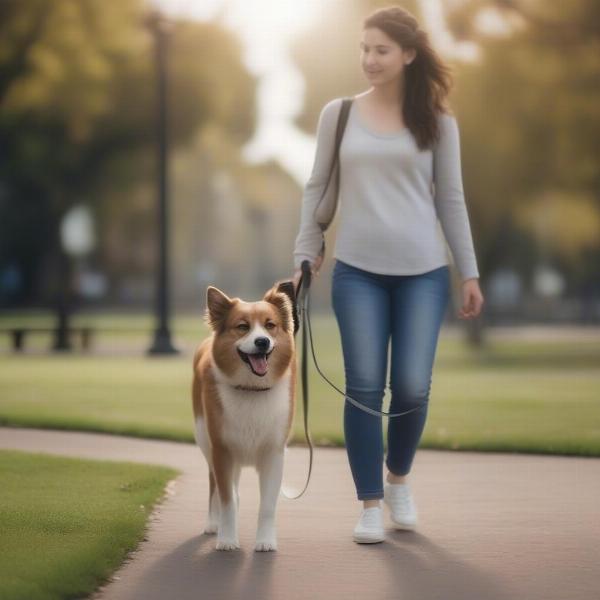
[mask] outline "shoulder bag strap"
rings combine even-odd
[[[334,148],[328,179],[326,187],[330,186],[333,171],[336,164],[339,160],[339,151],[345,130],[349,115],[349,111],[353,101],[353,97],[345,97],[343,99],[338,118]],[[319,253],[320,256],[324,256],[325,250],[325,238],[322,231],[323,236],[321,249]]]

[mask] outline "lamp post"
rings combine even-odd
[[[147,20],[147,24],[154,38],[157,82],[157,114],[156,123],[157,145],[158,231],[159,243],[158,270],[156,280],[156,314],[157,322],[152,346],[148,349],[148,354],[175,354],[180,352],[172,344],[168,322],[169,310],[168,227],[168,134],[167,77],[167,45],[171,26],[165,17],[157,10],[152,10]]]

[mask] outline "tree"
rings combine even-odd
[[[26,274],[26,293],[21,300],[32,296],[37,279],[36,264],[45,272],[47,283],[57,282],[64,259],[58,237],[58,224],[69,207],[82,201],[95,204],[97,215],[116,209],[102,200],[116,188],[123,194],[151,177],[154,167],[150,159],[154,137],[155,86],[151,35],[144,27],[144,3],[140,0],[123,0],[115,4],[94,0],[33,0],[26,2],[7,0],[0,7],[0,137],[5,158],[0,165],[0,268],[10,260],[17,260]],[[252,133],[254,114],[253,96],[254,82],[242,65],[240,47],[234,36],[215,25],[178,21],[173,26],[171,56],[171,146],[185,145],[198,129],[209,123],[217,123],[224,135],[243,140]],[[63,280],[53,291],[65,285]]]
[[[487,239],[484,268],[488,270],[500,264],[514,263],[527,278],[532,268],[540,261],[553,263],[567,274],[570,292],[586,288],[590,279],[600,280],[600,122],[600,81],[597,76],[600,65],[600,6],[591,0],[577,0],[567,3],[520,2],[516,0],[472,0],[448,12],[448,22],[457,39],[475,41],[480,49],[480,61],[460,67],[455,106],[462,116],[466,186],[474,201],[483,236]],[[506,25],[504,34],[484,33],[476,27],[482,11],[493,11],[496,18]],[[520,249],[506,240],[506,229],[512,232],[512,239],[523,233],[533,242],[533,253],[527,258],[518,255]]]

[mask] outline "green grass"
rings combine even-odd
[[[433,374],[427,423],[420,447],[458,449],[569,454],[600,456],[600,339],[540,341],[489,339],[483,351],[475,351],[442,330]],[[135,337],[125,333],[100,335],[99,343],[105,347],[139,347],[139,356],[83,355],[26,355],[0,354],[0,424],[100,431],[193,442],[192,416],[190,394],[192,370],[190,349],[207,333],[199,318],[188,317],[174,321],[175,341],[187,345],[188,354],[178,357],[148,358],[143,355],[150,341],[151,319],[144,317],[97,317],[105,324],[145,324],[149,329]],[[310,357],[310,398],[309,423],[314,443],[343,445],[343,397],[326,383],[317,372]],[[344,388],[343,363],[337,327],[333,318],[329,315],[312,317],[317,359],[322,370],[340,389]],[[300,442],[304,440],[301,396],[298,392],[298,404],[293,441]],[[387,411],[389,389],[383,405]]]
[[[0,480],[2,484],[0,499],[0,597],[12,600],[48,600],[86,597],[105,581],[142,539],[147,518],[169,479],[175,477],[176,471],[168,468],[134,464],[74,459],[12,451],[0,451]]]

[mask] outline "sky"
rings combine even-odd
[[[308,180],[314,159],[316,143],[314,135],[309,135],[294,125],[294,120],[302,112],[305,84],[301,73],[290,59],[290,45],[295,36],[307,29],[318,17],[324,5],[344,2],[344,0],[237,0],[150,0],[156,5],[174,16],[184,16],[204,21],[217,19],[240,36],[244,49],[244,60],[247,67],[258,79],[257,98],[257,126],[255,136],[242,150],[244,158],[251,163],[275,160],[303,187]],[[441,6],[442,0],[419,0],[424,20],[422,26],[430,33],[430,38],[442,56],[468,60],[476,57],[476,49],[468,43],[455,44],[445,27]],[[487,21],[493,24],[493,17]]]

